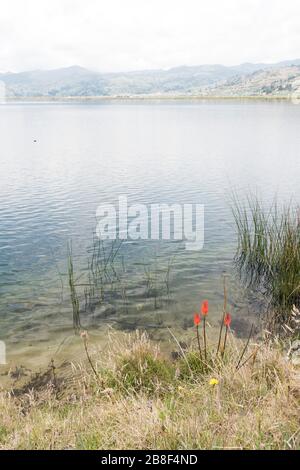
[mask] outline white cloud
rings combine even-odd
[[[0,0],[0,71],[12,70],[16,71],[39,68],[52,68],[77,64],[100,71],[112,71],[154,68],[167,68],[181,64],[194,65],[204,63],[213,63],[236,64],[246,61],[257,62],[270,62],[300,57],[300,31],[298,24],[300,13],[300,0],[214,0],[84,0]]]

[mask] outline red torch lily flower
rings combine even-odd
[[[200,314],[196,313],[194,315],[194,325],[197,326],[200,324],[201,318]]]
[[[232,318],[231,317],[230,313],[226,313],[224,319],[224,325],[227,327],[229,327],[231,323]]]
[[[223,358],[225,351],[227,338],[229,327],[231,323],[231,315],[229,313],[225,313],[224,318],[224,324],[226,328],[225,332],[223,348],[222,355]]]
[[[208,314],[209,308],[208,300],[204,300],[202,304],[201,311],[202,315],[205,316]]]

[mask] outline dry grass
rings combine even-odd
[[[227,448],[264,449],[294,449],[299,447],[299,391],[296,372],[277,346],[264,345],[258,350],[255,361],[251,360],[236,372],[237,347],[241,351],[242,345],[230,335],[228,348],[223,361],[210,354],[208,367],[203,367],[198,358],[196,351],[187,350],[185,358],[179,357],[175,361],[160,352],[159,348],[151,343],[146,335],[136,334],[132,336],[124,335],[124,342],[111,340],[105,353],[91,351],[91,357],[97,371],[96,376],[86,363],[56,369],[55,381],[49,373],[49,381],[24,386],[13,394],[3,391],[0,396],[0,449],[204,449]],[[209,385],[212,378],[219,380],[217,385]]]

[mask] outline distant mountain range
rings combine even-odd
[[[152,70],[118,73],[99,73],[77,66],[46,71],[39,70],[17,73],[0,73],[1,90],[5,92],[7,99],[40,98],[95,97],[162,96],[285,96],[293,94],[300,94],[300,59],[272,64],[258,64],[246,63],[236,66],[211,65],[189,66],[184,66],[163,70]]]

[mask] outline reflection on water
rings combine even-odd
[[[49,340],[54,332],[70,329],[72,316],[67,281],[67,241],[72,240],[76,275],[80,277],[86,271],[95,223],[96,208],[101,202],[116,203],[120,194],[126,194],[130,203],[196,203],[205,205],[205,246],[201,252],[187,252],[181,242],[127,241],[122,245],[118,261],[122,276],[117,295],[98,310],[99,324],[114,323],[120,327],[149,326],[175,323],[187,327],[192,314],[204,297],[210,300],[213,315],[218,312],[222,303],[222,272],[232,273],[232,261],[235,245],[235,234],[230,209],[230,196],[233,188],[242,198],[249,190],[256,191],[268,202],[276,195],[280,198],[299,200],[299,128],[300,107],[286,102],[175,102],[106,102],[94,104],[12,104],[0,106],[1,163],[0,188],[0,337],[9,344]],[[233,313],[238,318],[248,314],[247,301],[233,275],[230,281],[230,297]],[[151,292],[145,288],[149,274],[160,283],[171,259],[169,300],[163,292],[157,302]],[[82,321],[90,323],[90,316]]]

